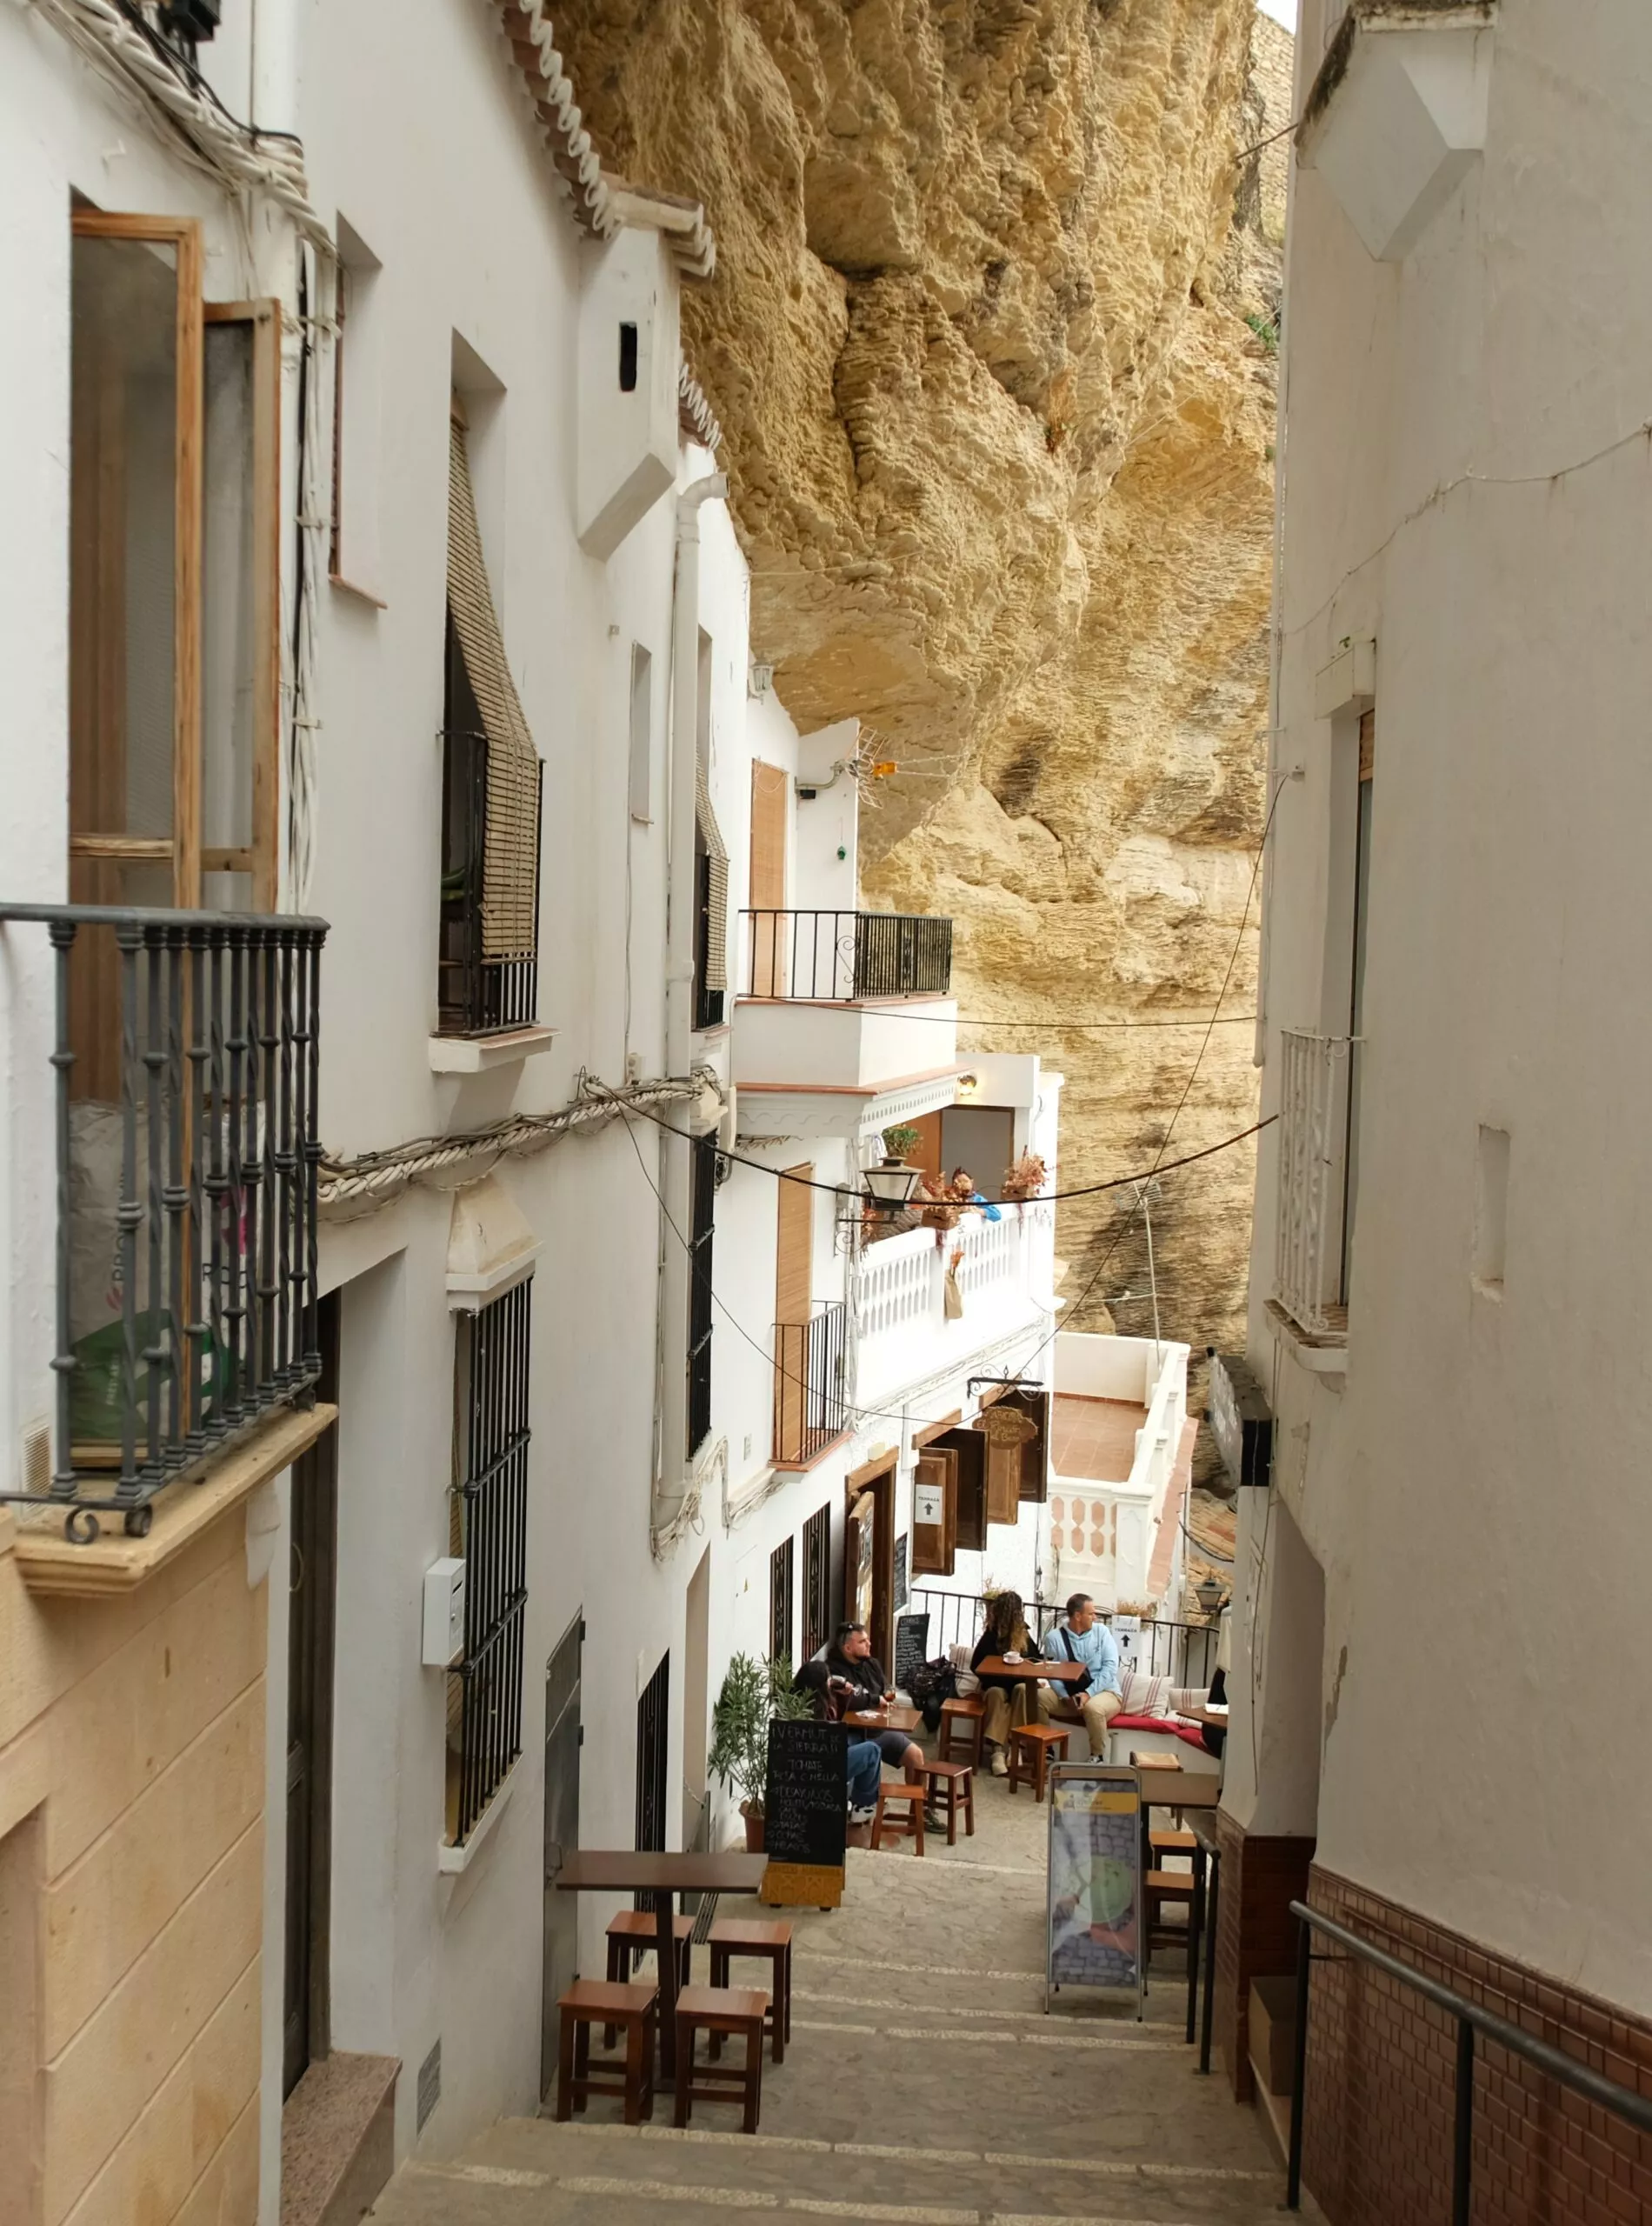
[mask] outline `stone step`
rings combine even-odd
[[[515,2120],[496,2127],[452,2164],[408,2169],[375,2216],[387,2226],[506,2226],[586,2218],[619,2226],[704,2209],[883,2221],[897,2226],[1272,2226],[1282,2191],[1279,2176],[1268,2169],[1195,2167],[1175,2160],[1099,2155],[1057,2166],[1036,2150],[865,2141],[836,2143],[703,2128],[559,2125]],[[1027,2137],[1024,2120],[1005,2128],[1008,2137]]]

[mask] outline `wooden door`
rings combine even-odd
[[[1023,1502],[1043,1503],[1048,1498],[1049,1394],[1040,1392],[1020,1392],[1011,1395],[1021,1411],[1035,1424],[1036,1435],[1022,1444],[1019,1499]]]
[[[812,1163],[789,1169],[777,1184],[775,1327],[776,1355],[774,1458],[783,1461],[802,1460],[809,1410],[809,1324],[811,1317],[813,1190],[807,1186],[815,1177]]]
[[[888,1669],[892,1662],[895,1563],[894,1489],[895,1457],[892,1454],[881,1463],[852,1473],[847,1482],[849,1509],[845,1536],[844,1576],[845,1614],[848,1619],[863,1623],[869,1633],[873,1655]]]
[[[336,1517],[336,1430],[330,1428],[294,1465],[291,1476],[285,1883],[286,1916],[283,2017],[283,2096],[290,2095],[310,2064],[330,2054],[330,1892]],[[322,1370],[317,1396],[330,1403],[336,1397],[339,1300],[336,1292],[323,1299],[318,1312]]]
[[[962,1429],[947,1433],[932,1450],[947,1450],[956,1456],[957,1465],[955,1500],[956,1523],[956,1544],[958,1550],[981,1551],[986,1548],[985,1468],[985,1441],[976,1430]]]
[[[919,1454],[915,1475],[911,1567],[913,1574],[953,1575],[958,1539],[958,1497],[959,1457],[954,1450],[937,1443]]]
[[[542,2093],[549,2095],[555,2083],[559,2036],[558,2001],[577,1974],[577,1895],[559,1891],[556,1883],[567,1859],[579,1846],[582,1660],[584,1623],[576,1614],[548,1662],[546,1678],[543,1841],[543,1971],[542,2022]]]
[[[785,996],[788,980],[789,924],[783,916],[786,903],[786,851],[788,775],[782,770],[755,760],[751,768],[751,800],[749,904],[752,914],[752,994],[761,996]]]

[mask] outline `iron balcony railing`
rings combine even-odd
[[[537,946],[543,762],[537,767],[531,817],[521,835],[523,855],[511,858],[512,870],[521,875],[530,902],[523,909],[532,927],[519,948],[502,953],[487,952],[484,918],[489,791],[489,747],[486,734],[450,727],[442,735],[446,756],[438,963],[438,1032],[443,1036],[482,1036],[530,1027],[537,1021]]]
[[[1329,1343],[1340,1342],[1346,1333],[1343,1230],[1347,1200],[1351,1039],[1287,1031],[1282,1034],[1274,1290],[1275,1302],[1309,1337]]]
[[[755,996],[853,1002],[879,997],[944,993],[949,989],[954,924],[949,918],[849,911],[756,909],[746,913],[745,994]]]
[[[1214,1679],[1219,1631],[1216,1627],[1155,1620],[1142,1623],[1129,1642],[1129,1664],[1149,1676],[1167,1676],[1174,1688],[1186,1690],[1209,1688]],[[984,1597],[929,1588],[916,1588],[909,1597],[909,1612],[929,1615],[930,1627],[925,1639],[926,1658],[943,1656],[959,1643],[972,1650],[984,1630],[989,1603]],[[1033,1642],[1037,1647],[1066,1611],[1062,1603],[1025,1602],[1024,1616]],[[1104,1613],[1096,1619],[1112,1628],[1117,1616]]]
[[[846,1366],[847,1305],[838,1301],[817,1303],[808,1323],[776,1323],[773,1458],[776,1463],[796,1463],[810,1461],[845,1430],[847,1423]]]
[[[130,1535],[145,1534],[157,1492],[192,1472],[277,1407],[312,1404],[321,1365],[316,1318],[319,965],[326,923],[306,918],[78,906],[0,905],[0,921],[44,924],[55,955],[56,1189],[55,1447],[48,1488],[0,1492],[0,1499],[62,1503],[70,1538],[86,1543],[100,1533],[99,1512],[120,1514]]]
[[[1314,1965],[1361,1963],[1414,1991],[1455,2023],[1451,2185],[1451,2226],[1469,2226],[1472,2212],[1475,2036],[1634,2129],[1644,2139],[1652,2138],[1652,2097],[1641,2094],[1427,1975],[1299,1900],[1289,1906],[1299,1923],[1292,2102],[1288,2154],[1287,2210],[1300,2210],[1302,2183],[1309,2013]],[[1486,2076],[1496,2118],[1515,2130],[1500,2137],[1517,2143],[1529,2117],[1507,2075],[1492,2059]],[[1316,1932],[1342,1952],[1315,1955],[1311,1942]],[[1612,2156],[1600,2143],[1604,2156],[1604,2187],[1612,2170]],[[1529,2136],[1548,2147],[1546,2129]],[[1426,2113],[1421,2138],[1432,2137]]]

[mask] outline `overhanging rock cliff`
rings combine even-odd
[[[1262,815],[1276,330],[1284,157],[1235,157],[1288,121],[1289,40],[1242,0],[571,0],[553,20],[594,139],[616,171],[703,198],[718,238],[717,276],[684,302],[686,345],[724,429],[736,517],[753,568],[753,643],[803,726],[859,714],[900,768],[863,823],[868,901],[956,916],[961,1010],[978,1018],[1031,1016],[1029,1026],[963,1031],[975,1048],[1039,1050],[1067,1072],[1062,1183],[1096,1181],[1151,1162],[1178,1103],[1237,940],[1223,1012],[1252,1011],[1256,909],[1239,937]],[[1231,1333],[1242,1296],[1253,1156],[1243,1148],[1166,1181],[1153,1212],[1163,1331],[1198,1342]],[[1246,1127],[1256,1103],[1248,1027],[1217,1027],[1165,1156]],[[1072,1324],[1146,1326],[1140,1229],[1128,1233]],[[1064,1210],[1065,1295],[1076,1301],[1118,1230],[1117,1197]],[[1074,1016],[1200,1025],[1078,1031]]]

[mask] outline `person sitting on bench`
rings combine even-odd
[[[1104,1759],[1109,1723],[1122,1707],[1118,1646],[1109,1629],[1100,1621],[1091,1596],[1076,1592],[1067,1602],[1063,1621],[1046,1634],[1042,1650],[1046,1658],[1082,1663],[1086,1674],[1082,1679],[1057,1685],[1039,1684],[1036,1703],[1043,1722],[1069,1716],[1072,1706],[1080,1711],[1088,1731],[1091,1756]]]

